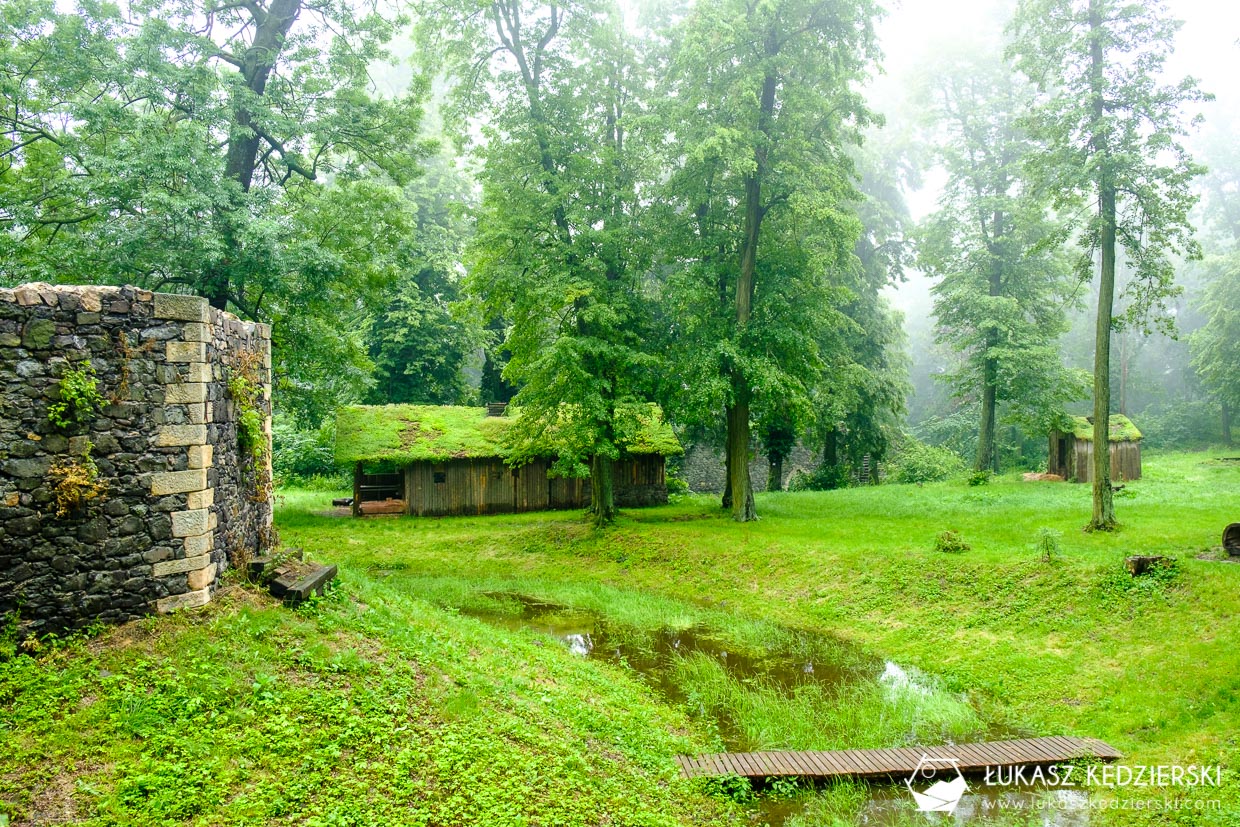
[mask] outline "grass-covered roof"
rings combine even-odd
[[[503,437],[519,413],[511,408],[506,416],[488,416],[485,407],[402,405],[348,406],[338,410],[335,453],[337,462],[389,461],[401,464],[423,461],[496,457],[508,458],[511,452]],[[672,455],[684,452],[669,424],[664,420],[659,406],[649,405],[649,416],[642,415],[633,437],[621,447],[630,454],[652,454]],[[547,455],[555,455],[554,446],[548,445]]]
[[[1111,442],[1130,442],[1142,440],[1143,436],[1129,418],[1121,414],[1112,414],[1109,419],[1109,438]],[[1072,433],[1074,437],[1081,440],[1092,441],[1093,437],[1093,425],[1086,416],[1073,416],[1068,418],[1068,432]]]

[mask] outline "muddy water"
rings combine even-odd
[[[499,593],[486,596],[507,609],[461,609],[461,613],[511,631],[530,631],[553,637],[575,655],[622,665],[632,670],[665,699],[683,705],[690,697],[673,678],[676,659],[696,653],[716,659],[736,680],[759,680],[791,691],[808,683],[834,689],[860,681],[875,681],[889,687],[915,691],[935,692],[922,683],[917,672],[888,661],[857,662],[847,666],[788,652],[771,652],[759,657],[737,652],[703,629],[647,631],[608,622],[605,618],[516,594]],[[1089,798],[1077,790],[1053,790],[1032,786],[988,786],[974,777],[953,814],[918,814],[905,784],[871,784],[868,798],[858,814],[856,823],[878,827],[894,827],[911,824],[972,825],[1011,824],[1015,821],[1049,827],[1089,827]],[[810,793],[783,799],[760,795],[753,814],[755,824],[781,825],[804,813]],[[747,750],[731,722],[725,718],[714,719],[728,750]],[[996,727],[985,733],[991,739],[1026,737],[1023,733]],[[839,651],[839,643],[825,639],[818,651]]]
[[[865,679],[872,672],[870,668],[847,667],[801,655],[777,652],[758,657],[741,653],[700,629],[646,631],[611,623],[591,613],[578,611],[524,597],[523,595],[487,595],[505,602],[515,601],[520,607],[519,614],[495,611],[462,609],[462,613],[510,630],[527,630],[541,633],[557,639],[575,655],[623,665],[637,673],[662,696],[677,703],[685,702],[687,695],[671,676],[676,659],[695,654],[706,655],[723,664],[729,674],[738,679],[759,679],[788,690],[810,683],[833,687]],[[721,733],[729,749],[740,749],[744,746],[730,738],[728,726],[721,726]]]

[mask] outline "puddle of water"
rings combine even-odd
[[[903,785],[874,786],[856,821],[868,827],[907,827],[912,819],[921,818],[928,824],[953,825],[983,825],[997,823],[1037,824],[1041,827],[1089,827],[1090,817],[1088,793],[1075,789],[1054,789],[1036,785],[1014,786],[986,786],[977,779],[970,779],[970,788],[960,799],[954,812],[932,821],[937,814],[919,815],[909,793]]]
[[[741,681],[758,680],[790,692],[809,683],[833,689],[867,680],[876,681],[890,698],[905,692],[928,696],[937,691],[921,672],[889,661],[875,662],[867,668],[841,665],[776,651],[760,656],[736,652],[701,628],[647,631],[612,623],[597,615],[511,593],[492,593],[484,595],[498,605],[485,609],[461,608],[461,613],[511,631],[533,631],[559,640],[573,655],[622,665],[634,671],[665,699],[680,704],[689,698],[673,677],[677,659],[696,654],[716,659],[731,676]],[[985,786],[980,779],[970,779],[970,787],[952,815],[930,814],[938,825],[986,825],[1036,813],[1033,822],[1045,827],[1089,827],[1088,795],[1078,790],[1055,790],[1032,786]],[[857,816],[857,823],[877,827],[897,827],[920,817],[904,784],[871,784],[867,800]],[[813,792],[791,798],[760,796],[754,807],[754,822],[777,827],[805,812]],[[744,749],[730,721],[716,717],[715,722],[728,749]],[[999,727],[989,727],[986,736],[995,739],[1027,737],[1027,733]]]
[[[489,594],[489,598],[519,604],[519,613],[482,609],[461,609],[462,614],[480,619],[492,625],[515,631],[529,630],[557,638],[575,655],[622,665],[636,672],[662,696],[676,703],[686,701],[687,695],[671,675],[677,659],[696,654],[705,655],[720,662],[731,675],[743,681],[757,679],[789,691],[806,684],[834,687],[864,679],[867,672],[819,660],[777,652],[758,657],[738,652],[699,628],[645,632],[609,622],[598,616],[512,594]],[[726,743],[729,739],[729,722],[718,721]],[[733,741],[727,747],[736,749],[739,745]]]

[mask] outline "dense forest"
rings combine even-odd
[[[1210,85],[1172,70],[1178,20],[1164,4],[1095,0],[1028,0],[1002,9],[984,36],[921,44],[926,58],[890,66],[881,32],[902,13],[864,0],[701,0],[634,7],[609,0],[504,0],[387,6],[334,0],[154,0],[115,3],[8,0],[0,9],[0,282],[112,283],[193,294],[274,328],[276,473],[286,480],[333,476],[334,410],[346,403],[520,404],[518,441],[556,430],[559,473],[605,480],[637,412],[656,401],[686,439],[722,447],[728,468],[723,503],[738,521],[755,518],[750,452],[781,462],[799,441],[822,461],[793,484],[811,489],[851,485],[874,462],[886,478],[921,483],[971,466],[978,482],[994,471],[1043,467],[1047,433],[1068,414],[1091,414],[1104,437],[1108,411],[1131,415],[1153,448],[1231,443],[1231,413],[1240,408],[1240,155],[1231,132],[1231,100],[1212,101]],[[1093,527],[1114,525],[1109,470],[1095,475]],[[593,514],[601,524],[615,513],[607,485],[594,485]]]

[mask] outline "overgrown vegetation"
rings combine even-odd
[[[943,480],[963,474],[967,465],[961,456],[947,448],[925,444],[912,437],[907,437],[898,450],[888,470],[889,480],[900,483],[914,483],[921,484]]]
[[[92,454],[93,446],[88,441],[79,456],[60,456],[53,460],[48,471],[48,479],[51,484],[55,513],[58,518],[65,518],[77,512],[89,501],[105,496],[107,491],[107,483],[100,478],[99,470]]]
[[[60,400],[49,405],[47,415],[50,422],[59,428],[67,430],[79,427],[89,423],[106,402],[103,396],[99,393],[96,374],[92,365],[87,361],[81,368],[65,370],[60,379],[58,392]]]
[[[964,540],[959,531],[953,529],[949,529],[941,532],[936,535],[934,543],[934,550],[943,553],[960,553],[971,549],[973,547]]]

